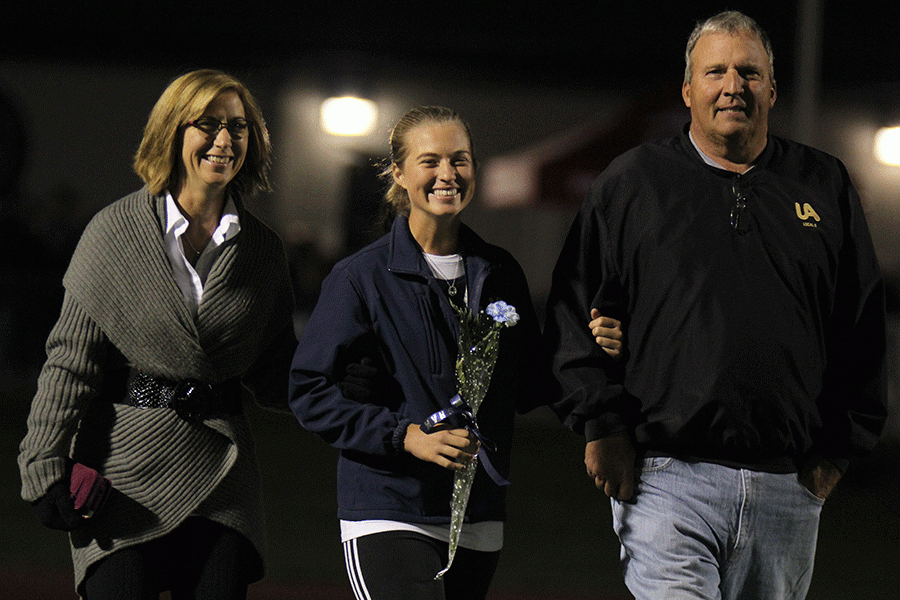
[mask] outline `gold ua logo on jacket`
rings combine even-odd
[[[821,220],[821,219],[809,203],[804,203],[802,209],[799,203],[795,203],[795,209],[797,216],[800,220],[804,221],[803,225],[809,227],[817,227],[816,223],[808,221],[812,218],[817,222]]]

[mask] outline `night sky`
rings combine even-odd
[[[723,2],[697,1],[676,7],[670,2],[625,2],[618,6],[598,1],[593,8],[575,10],[572,4],[515,2],[404,2],[240,2],[225,0],[221,2],[100,2],[68,3],[48,10],[44,3],[24,2],[3,9],[9,31],[24,32],[26,36],[5,35],[0,43],[0,57],[183,67],[212,64],[225,68],[251,69],[298,58],[312,51],[331,50],[386,56],[432,64],[437,69],[449,65],[517,81],[532,81],[561,86],[601,85],[638,86],[651,73],[680,73],[684,43],[695,22],[725,8],[738,8],[756,19],[772,37],[780,86],[791,84],[799,8],[804,0],[775,2],[765,1]],[[819,0],[823,15],[822,84],[828,88],[900,81],[900,47],[894,34],[900,21],[900,7],[894,3],[860,3]]]

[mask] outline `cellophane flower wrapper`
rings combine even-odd
[[[500,331],[517,323],[519,317],[514,308],[501,300],[489,305],[485,312],[475,313],[467,309],[456,309],[460,319],[459,353],[456,363],[457,389],[460,396],[476,416],[489,387],[498,353]],[[477,454],[464,469],[455,473],[451,511],[451,517],[448,564],[435,578],[441,578],[451,567],[457,548],[468,501],[478,464]]]

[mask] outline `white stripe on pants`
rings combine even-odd
[[[365,583],[358,557],[357,543],[357,539],[351,539],[343,544],[344,550],[345,563],[348,575],[356,600],[372,600]]]

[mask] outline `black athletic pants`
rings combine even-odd
[[[344,543],[345,559],[349,578],[357,600],[484,600],[499,561],[499,552],[480,552],[459,547],[450,570],[439,580],[434,580],[435,575],[445,567],[448,557],[448,544],[418,533],[405,531],[392,531],[364,536]]]
[[[157,600],[162,591],[171,590],[172,600],[242,600],[246,598],[248,585],[247,566],[255,560],[255,551],[249,541],[236,531],[203,518],[189,518],[175,530],[163,537],[117,551],[90,568],[84,583],[85,600]]]

